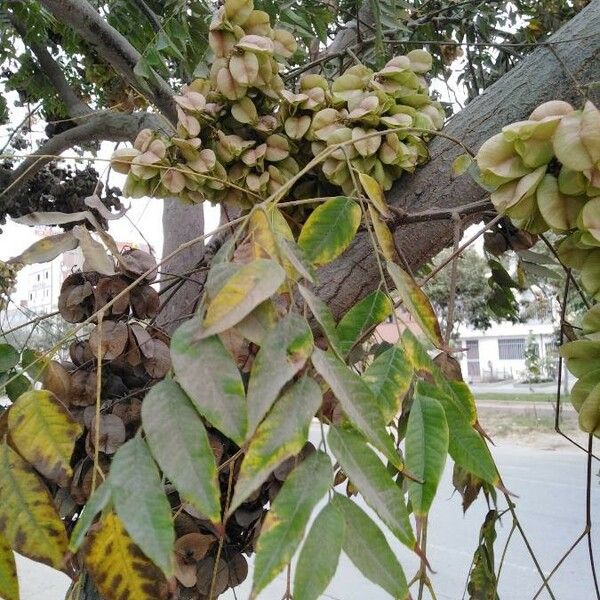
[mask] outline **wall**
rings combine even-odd
[[[466,348],[471,341],[477,341],[479,350],[479,378],[474,373],[475,359],[468,360],[467,352],[462,352],[460,356],[461,369],[465,378],[472,381],[485,380],[490,380],[490,366],[496,378],[505,379],[509,378],[522,379],[526,371],[524,358],[520,359],[501,359],[499,353],[499,340],[524,339],[526,347],[531,334],[538,344],[538,352],[541,359],[547,356],[546,344],[553,344],[555,338],[553,325],[549,323],[541,323],[531,322],[514,324],[510,323],[500,323],[485,331],[479,331],[461,327],[459,331],[460,341],[460,346]],[[469,370],[469,362],[471,362],[471,370]]]

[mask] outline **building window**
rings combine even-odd
[[[526,342],[525,338],[509,338],[505,339],[499,339],[498,344],[499,360],[520,360],[524,358],[524,355]]]
[[[29,296],[30,301],[34,300],[33,299],[33,295],[34,294],[30,293]]]
[[[40,275],[38,272],[37,277],[37,281],[40,281]]]
[[[45,274],[45,279],[48,279],[49,277],[49,273],[46,269]]]

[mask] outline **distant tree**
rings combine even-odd
[[[468,249],[457,259],[457,269],[455,305],[453,318],[454,322],[453,330],[454,334],[460,324],[467,324],[476,329],[488,329],[496,317],[488,304],[492,294],[492,289],[488,283],[489,269],[486,261],[475,249]],[[447,268],[440,271],[424,288],[438,314],[442,331],[446,328],[450,295],[452,274],[451,269]],[[434,266],[445,261],[451,255],[451,250],[443,250],[434,261]]]

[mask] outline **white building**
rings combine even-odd
[[[460,358],[463,377],[470,382],[497,381],[509,379],[522,380],[525,376],[525,349],[532,340],[537,346],[538,355],[542,361],[556,357],[555,334],[555,328],[552,322],[531,321],[524,323],[515,323],[507,322],[495,323],[487,330],[475,330],[465,326],[459,327],[459,346],[467,350],[456,357]]]
[[[10,309],[15,309],[15,305],[26,310],[27,314],[34,313],[38,315],[56,311],[58,307],[58,299],[63,281],[72,273],[81,269],[84,258],[80,248],[65,252],[49,262],[24,266],[18,274],[16,288],[12,296],[14,304]],[[48,227],[35,227],[35,234],[41,238],[61,232],[60,229]],[[126,242],[116,242],[118,249],[131,248],[138,248],[147,252],[150,248],[145,244]]]

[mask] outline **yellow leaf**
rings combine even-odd
[[[203,323],[204,328],[200,335],[201,338],[222,332],[238,323],[251,312],[259,304],[274,294],[285,280],[286,275],[284,270],[276,261],[265,259],[257,259],[243,266],[229,278],[217,293],[208,307]]]
[[[390,230],[379,214],[375,209],[372,204],[368,204],[368,208],[376,237],[382,253],[387,261],[396,262],[398,258],[394,241],[393,236]]]
[[[7,539],[0,533],[0,597],[6,600],[19,600],[19,588],[15,560],[13,552]]]
[[[405,307],[415,319],[421,328],[423,332],[436,347],[441,349],[444,348],[444,342],[442,338],[439,323],[427,296],[417,285],[413,278],[396,264],[388,261],[387,266],[388,271],[396,287]]]
[[[82,433],[82,428],[71,416],[69,412],[52,393],[46,390],[32,390],[21,395],[12,406],[9,414],[8,423],[11,438],[21,455],[46,477],[62,487],[67,486],[73,474],[70,463],[75,443]]]
[[[102,597],[106,600],[162,600],[167,598],[167,584],[161,572],[141,551],[127,534],[120,519],[112,512],[102,518],[97,527],[90,532],[85,550],[85,563]]]
[[[48,490],[31,466],[7,445],[4,441],[0,446],[0,529],[6,537],[14,550],[36,561],[44,563],[57,569],[61,569],[67,548],[67,535]]]
[[[381,214],[385,217],[391,216],[391,213],[385,199],[382,188],[376,180],[370,176],[364,173],[359,173],[359,179],[364,190],[373,204]]]
[[[247,240],[250,246],[252,258],[273,258],[277,259],[278,254],[273,233],[270,226],[269,220],[265,212],[261,208],[253,211],[249,218]]]

